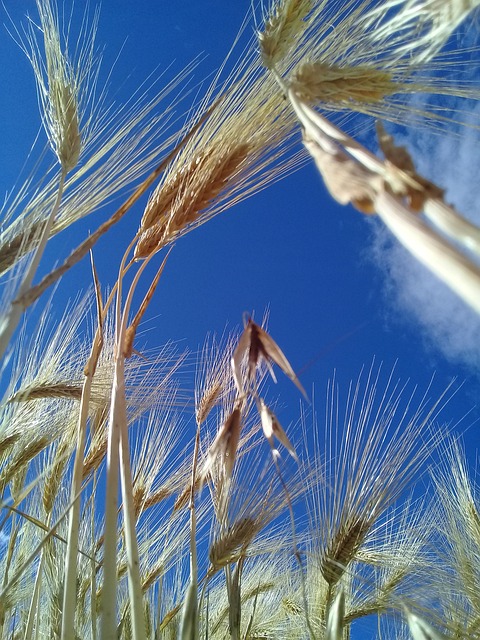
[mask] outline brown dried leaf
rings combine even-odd
[[[235,383],[240,394],[243,394],[243,387],[241,369],[242,361],[248,352],[248,378],[250,382],[254,379],[256,369],[259,363],[263,360],[268,368],[273,379],[276,383],[276,378],[270,362],[270,359],[277,364],[282,370],[294,383],[304,396],[308,400],[306,393],[286,357],[279,347],[266,331],[249,318],[246,326],[233,355],[232,360],[232,366]]]
[[[443,201],[444,191],[434,184],[421,176],[417,173],[412,159],[406,148],[402,146],[395,146],[393,137],[387,134],[382,124],[378,121],[376,125],[378,139],[381,150],[385,156],[387,165],[390,163],[395,168],[400,169],[401,173],[396,172],[392,174],[392,170],[387,174],[390,186],[395,193],[407,198],[410,208],[417,213],[422,211],[426,200],[430,198],[437,198]]]
[[[383,178],[363,167],[358,161],[339,151],[335,154],[327,152],[304,133],[304,144],[315,162],[322,176],[326,186],[333,198],[342,205],[351,204],[364,213],[370,214],[375,213],[374,200],[378,190],[383,190]]]
[[[273,412],[268,408],[263,399],[260,399],[260,414],[263,432],[269,443],[272,449],[272,452],[278,454],[274,446],[274,437],[282,443],[293,458],[298,461],[297,455],[293,446],[281,425]]]
[[[239,408],[235,408],[224,423],[211,446],[205,468],[203,474],[205,478],[210,470],[217,455],[221,455],[224,466],[226,478],[231,478],[235,462],[237,450],[239,442],[241,429],[241,412]]]

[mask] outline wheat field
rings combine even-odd
[[[452,170],[474,162],[459,155],[478,136],[476,3],[451,0],[274,0],[242,9],[248,17],[233,26],[221,13],[222,3],[202,0],[190,7],[190,28],[183,7],[169,6],[159,18],[107,0],[101,5],[37,0],[25,8],[5,0],[2,7],[6,90],[4,199],[0,232],[1,311],[0,316],[0,639],[123,640],[271,639],[348,640],[358,638],[433,640],[480,638],[480,508],[476,472],[480,274],[480,231],[471,214],[449,200],[449,171],[440,171],[442,140],[458,140]],[[397,311],[372,262],[371,238],[402,249],[404,271],[418,263],[444,286],[452,303],[441,311],[451,326],[444,343],[463,338],[465,357],[432,375],[438,361],[421,336],[395,336],[385,348],[387,331],[404,332],[407,325],[384,319]],[[439,150],[428,158],[438,171],[424,172],[429,163],[412,151],[427,133]],[[133,52],[150,55],[150,66],[140,78]],[[201,58],[196,42],[212,46],[212,60]],[[213,43],[202,25],[208,23],[215,39],[231,35],[231,41]],[[163,49],[151,37],[163,22]],[[418,298],[416,305],[435,309],[434,298]],[[178,63],[171,63],[170,38],[178,47]],[[11,160],[14,146],[24,159],[17,168]],[[462,202],[476,203],[468,182]],[[152,32],[137,36],[150,20]]]

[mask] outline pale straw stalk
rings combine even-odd
[[[351,202],[362,210],[377,212],[384,222],[407,249],[480,314],[480,268],[473,259],[461,252],[453,242],[465,242],[465,237],[470,238],[470,224],[466,225],[463,220],[452,208],[448,208],[448,228],[450,233],[462,230],[459,234],[447,240],[433,227],[428,225],[411,208],[405,198],[412,197],[412,191],[422,196],[422,209],[429,202],[430,215],[440,209],[436,202],[442,201],[439,197],[439,188],[433,194],[418,175],[411,176],[391,165],[381,161],[311,108],[290,91],[289,97],[307,133],[306,145],[324,176],[333,196],[343,203]],[[337,183],[336,173],[345,180]],[[444,215],[442,227],[447,228]],[[348,186],[348,177],[352,186]]]

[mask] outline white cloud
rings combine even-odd
[[[415,320],[422,330],[428,344],[442,352],[451,361],[480,369],[480,317],[460,300],[455,294],[409,254],[391,235],[389,231],[379,225],[373,224],[372,247],[375,260],[385,272],[385,290],[388,297],[403,314]],[[410,151],[418,172],[446,190],[445,200],[455,206],[460,213],[480,226],[480,198],[478,192],[480,169],[480,157],[478,153],[480,134],[472,129],[465,128],[450,135],[416,131],[401,137],[395,136],[396,144],[404,144]],[[477,104],[475,116],[479,122],[480,109]]]

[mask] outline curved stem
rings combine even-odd
[[[37,248],[24,276],[23,280],[19,288],[18,292],[0,326],[0,357],[2,357],[19,322],[22,314],[29,304],[24,303],[24,298],[31,288],[32,282],[46,247],[54,221],[57,215],[63,195],[66,173],[62,168],[60,175],[59,183],[56,198],[52,209],[43,229]]]

